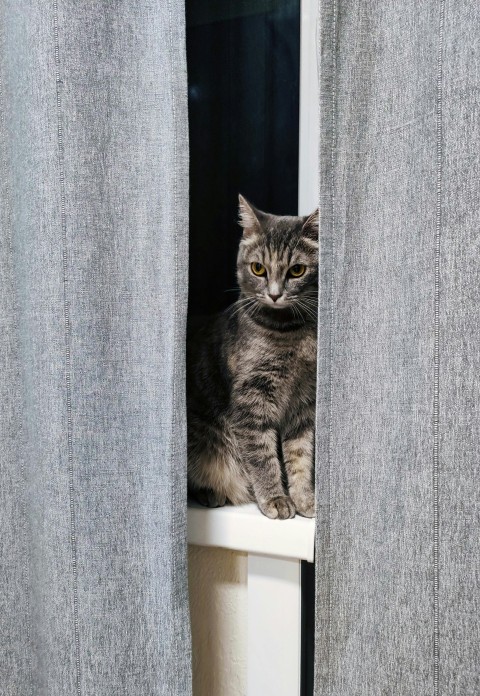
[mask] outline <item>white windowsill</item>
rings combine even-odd
[[[310,561],[314,561],[315,520],[304,518],[298,515],[289,520],[271,520],[262,515],[255,504],[236,506],[227,505],[220,508],[207,508],[189,501],[188,506],[188,542],[193,545],[220,547],[266,556],[271,556]]]

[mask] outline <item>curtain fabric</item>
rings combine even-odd
[[[1,152],[0,353],[1,450],[0,487],[0,692],[5,696],[85,696],[153,694],[190,695],[190,653],[185,554],[186,500],[184,385],[184,353],[187,294],[188,172],[184,6],[181,0],[99,2],[89,3],[66,0],[15,2],[4,0],[0,8]]]
[[[317,521],[316,696],[454,696],[472,696],[480,692],[479,458],[480,426],[480,253],[480,5],[474,0],[405,0],[321,0],[321,90],[321,269],[317,443],[318,516]]]

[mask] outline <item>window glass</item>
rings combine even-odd
[[[298,201],[299,85],[300,39],[300,4],[298,0],[187,0],[187,45],[191,163],[190,178],[190,314],[207,314],[221,310],[237,298],[235,292],[225,292],[236,287],[235,268],[240,229],[237,224],[237,203],[239,191],[261,209],[278,214],[296,214]]]

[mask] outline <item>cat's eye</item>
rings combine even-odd
[[[257,262],[253,262],[252,264],[251,262],[251,269],[253,274],[260,277],[266,275],[266,269],[262,264]]]
[[[298,278],[304,275],[306,270],[306,266],[302,264],[296,264],[289,269],[288,273],[291,277]]]

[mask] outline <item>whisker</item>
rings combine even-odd
[[[298,302],[297,300],[297,307],[301,309],[307,316],[313,320],[317,320],[317,315],[314,311],[314,309],[303,302],[299,300]]]
[[[317,319],[316,315],[314,315],[311,313],[310,313],[304,309],[304,314],[310,319],[315,322]]]
[[[248,297],[240,297],[239,299],[234,302],[233,302],[231,306],[248,301],[255,299],[256,298]]]
[[[314,301],[318,301],[316,294],[315,296],[307,294],[302,294],[297,296],[297,299],[302,300]]]
[[[295,317],[303,321],[304,325],[306,323],[305,320],[300,311],[295,305],[296,304],[292,304],[291,306]]]
[[[306,294],[300,296],[299,299],[308,301],[318,303],[318,297],[317,295],[309,294],[306,293]]]
[[[230,309],[247,305],[251,303],[257,301],[253,298],[241,298],[235,302],[230,305]]]
[[[254,298],[241,298],[231,305],[229,309],[234,309],[231,315],[232,318],[237,314],[243,309],[248,309],[254,304],[258,301]]]
[[[317,306],[317,304],[312,304],[311,302],[303,300],[297,300],[297,304],[300,306],[307,307],[310,309],[315,309]]]

